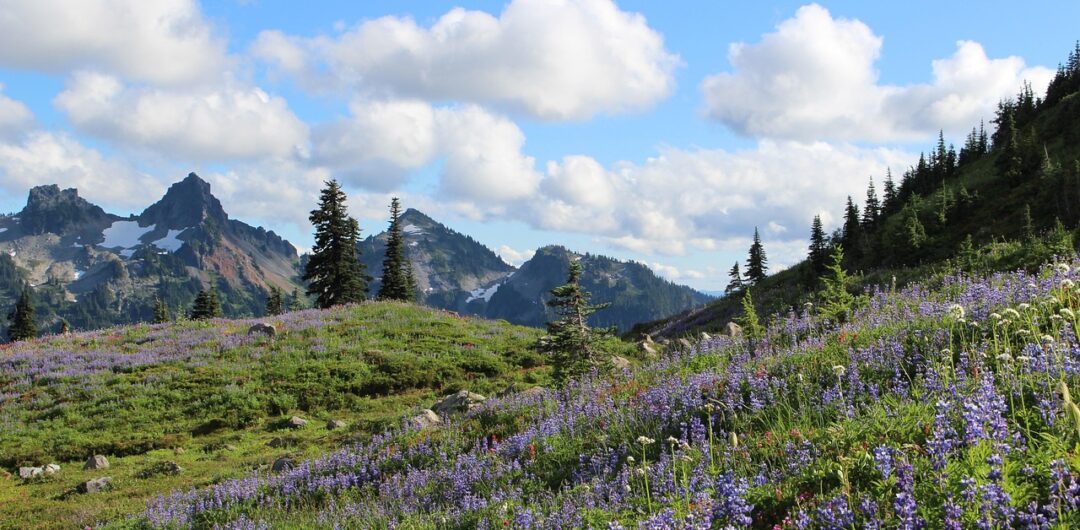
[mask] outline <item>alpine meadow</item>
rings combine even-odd
[[[1080,529],[1080,362],[1080,4],[1043,1],[1014,6],[914,3],[661,3],[624,0],[532,0],[415,2],[131,0],[0,0],[0,213],[0,266],[0,529],[152,530],[374,529],[379,530]]]

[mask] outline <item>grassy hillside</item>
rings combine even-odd
[[[1080,343],[1075,332],[1080,306],[1078,261],[1066,266],[1047,267],[1037,274],[1011,273],[986,278],[955,276],[893,292],[879,291],[841,327],[830,326],[806,313],[781,315],[760,341],[714,339],[635,371],[582,381],[561,392],[516,395],[490,400],[458,422],[437,429],[392,428],[370,440],[309,461],[281,474],[256,473],[200,491],[181,491],[153,502],[139,520],[114,523],[113,528],[163,526],[206,528],[408,528],[413,529],[534,528],[1077,528],[1080,522],[1080,412],[1072,397],[1080,386]]]
[[[429,407],[436,398],[463,388],[491,396],[515,382],[528,386],[547,383],[548,371],[531,347],[541,332],[498,322],[467,318],[427,308],[393,303],[369,303],[326,311],[308,310],[256,321],[220,321],[122,327],[3,346],[0,352],[0,466],[16,476],[0,480],[0,528],[71,528],[143,510],[148,499],[175,489],[200,488],[265,468],[278,457],[311,458],[394,425],[414,407]],[[114,491],[95,495],[77,495],[71,490],[82,481],[104,475],[114,477]],[[18,467],[54,463],[62,465],[59,475],[26,482],[17,478]],[[141,478],[139,474],[166,460],[184,467],[180,475]],[[105,454],[112,464],[108,471],[82,471],[82,464],[92,454]],[[282,331],[274,338],[246,333],[254,322],[274,322]],[[294,414],[311,421],[304,429],[289,430],[282,424]],[[331,431],[325,427],[329,419],[343,420],[349,427]]]

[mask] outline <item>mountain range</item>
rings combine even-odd
[[[230,218],[206,182],[193,173],[170,187],[163,197],[139,214],[126,217],[111,214],[81,197],[77,190],[42,184],[30,190],[25,208],[16,213],[0,217],[0,308],[10,306],[24,283],[34,287],[38,320],[45,331],[56,331],[62,318],[78,330],[151,320],[155,299],[162,299],[174,315],[186,313],[198,291],[210,285],[218,290],[225,317],[262,315],[270,287],[303,292],[300,276],[302,259],[294,246],[274,232]],[[531,326],[541,326],[552,316],[544,303],[551,289],[565,282],[570,260],[581,260],[585,271],[582,282],[596,303],[608,303],[612,306],[593,315],[592,324],[626,330],[638,322],[662,318],[707,302],[709,296],[659,278],[645,265],[592,255],[581,255],[559,246],[545,246],[519,267],[511,266],[475,239],[455,231],[411,208],[401,216],[406,244],[422,302],[433,307]],[[372,297],[378,290],[387,235],[383,232],[364,239],[357,247],[370,275],[376,276],[369,289]]]

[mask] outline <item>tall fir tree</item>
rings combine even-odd
[[[725,296],[741,290],[744,286],[744,281],[740,269],[740,265],[737,260],[729,271],[729,282],[725,290]]]
[[[876,226],[881,214],[881,205],[877,195],[873,180],[871,177],[867,190],[866,197],[862,214],[862,223],[863,227],[866,231],[873,230]]]
[[[767,257],[756,226],[755,228],[752,245],[751,245],[746,266],[746,275],[747,283],[754,286],[766,278],[767,268]]]
[[[840,243],[849,250],[847,257],[851,262],[856,262],[862,257],[863,239],[861,220],[858,208],[850,196],[848,196],[845,208],[845,218],[843,228],[843,235]]]
[[[369,279],[359,258],[358,242],[360,230],[357,221],[347,214],[346,196],[336,180],[329,180],[321,193],[319,207],[311,212],[309,218],[315,229],[315,244],[302,278],[308,283],[307,293],[316,297],[315,304],[321,308],[327,308],[337,305],[363,301],[366,297],[366,290]]]
[[[271,285],[266,304],[265,311],[266,315],[271,316],[281,315],[285,310],[283,291],[278,286]]]
[[[820,215],[815,215],[812,223],[811,230],[808,258],[816,274],[820,274],[825,268],[829,245],[823,226]]]
[[[159,324],[166,323],[171,321],[171,317],[167,306],[163,300],[158,296],[155,301],[153,316],[153,324]]]
[[[887,215],[899,210],[898,195],[896,185],[891,174],[891,170],[887,169],[886,178],[883,189],[882,215]]]
[[[818,293],[818,314],[834,324],[842,324],[847,321],[855,301],[854,297],[848,290],[848,276],[842,265],[844,258],[844,253],[842,245],[836,245],[832,250],[830,263],[827,268],[827,274],[823,274],[819,280],[823,286],[822,290]]]
[[[599,341],[613,331],[608,328],[591,328],[587,322],[590,315],[606,307],[610,304],[589,305],[590,294],[581,287],[580,282],[582,267],[578,261],[572,260],[569,267],[567,283],[552,290],[552,297],[546,304],[555,311],[556,319],[547,323],[547,335],[540,340],[539,349],[548,356],[553,368],[553,377],[558,384],[564,385],[572,378],[583,374],[600,365],[600,350]]]
[[[14,308],[8,315],[10,326],[8,330],[8,337],[11,342],[22,341],[32,339],[37,336],[37,327],[34,316],[35,310],[33,303],[32,293],[31,288],[27,285],[22,290]]]
[[[70,324],[67,319],[61,318],[59,322],[58,333],[60,335],[65,335],[71,332]]]
[[[222,312],[217,290],[212,288],[210,289],[201,289],[196,296],[189,317],[192,320],[205,320],[222,317]]]
[[[298,311],[304,309],[304,304],[298,289],[294,288],[288,302],[288,311]]]
[[[383,263],[382,282],[376,298],[383,300],[414,301],[416,297],[415,288],[415,281],[412,274],[412,266],[406,254],[404,237],[400,220],[400,203],[398,198],[394,197],[391,202],[387,244]]]

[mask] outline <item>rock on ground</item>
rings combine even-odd
[[[455,414],[466,412],[486,400],[485,396],[464,390],[446,396],[433,405],[430,410],[442,417],[446,417]]]
[[[82,483],[77,486],[77,490],[81,493],[88,493],[88,494],[104,492],[112,489],[112,477],[101,477],[96,479],[92,479]]]
[[[262,334],[268,337],[272,337],[276,336],[277,332],[276,327],[270,324],[262,323],[257,323],[248,328],[248,335]]]
[[[329,430],[333,430],[340,429],[346,427],[346,423],[342,421],[338,420],[328,420],[326,427]]]
[[[90,457],[84,466],[83,470],[92,470],[109,469],[109,463],[107,459],[104,455],[94,455]]]
[[[434,427],[441,425],[442,421],[438,414],[430,409],[425,409],[419,414],[409,419],[409,423],[420,429],[424,429]]]

